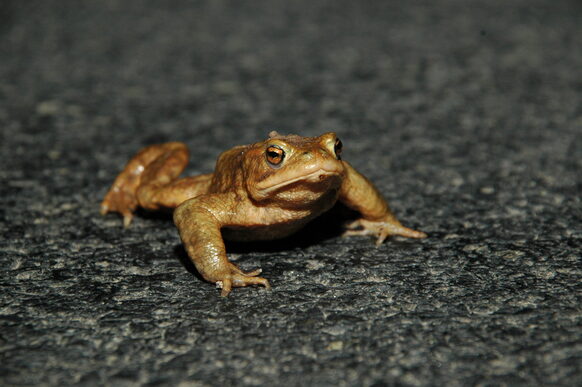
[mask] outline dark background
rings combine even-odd
[[[582,5],[577,1],[440,1],[436,2],[324,1],[2,1],[0,7],[0,234],[0,384],[174,384],[178,382],[305,385],[483,385],[582,384],[581,190],[582,144]],[[228,246],[243,269],[261,268],[274,287],[270,293],[260,288],[235,289],[229,298],[191,272],[169,216],[141,213],[126,231],[117,215],[99,216],[99,202],[126,161],[143,145],[170,140],[185,141],[193,150],[188,174],[211,172],[218,153],[232,146],[264,139],[271,129],[308,136],[336,130],[345,145],[345,158],[376,183],[404,224],[427,231],[429,238],[421,241],[393,238],[377,249],[370,238],[339,238],[336,217],[324,218],[294,238],[272,243]]]

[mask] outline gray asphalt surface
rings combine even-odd
[[[327,386],[442,385],[582,385],[582,206],[582,6],[577,1],[453,1],[426,2],[272,1],[248,2],[208,1],[110,1],[2,1],[0,14],[0,384],[5,385],[307,385]],[[198,277],[188,262],[169,215],[140,212],[129,229],[123,230],[119,216],[99,216],[99,202],[126,161],[143,146],[169,140],[186,142],[193,152],[188,174],[211,172],[218,153],[235,145],[264,139],[271,129],[308,136],[336,130],[344,143],[344,157],[376,183],[404,224],[427,231],[429,238],[421,241],[392,238],[377,249],[371,238],[340,238],[341,212],[331,213],[292,238],[271,243],[229,244],[228,249],[242,269],[261,268],[274,287],[235,289],[228,299],[220,299],[218,290]]]

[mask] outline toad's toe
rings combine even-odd
[[[123,221],[124,227],[128,227],[130,224],[133,217],[133,213],[137,207],[137,201],[134,195],[116,188],[112,188],[107,194],[101,204],[100,211],[102,215],[104,215],[110,212],[119,212],[123,217]]]
[[[246,273],[241,271],[240,269],[236,268],[232,273],[225,278],[216,282],[217,287],[222,289],[221,296],[225,297],[228,296],[231,291],[233,287],[244,287],[252,285],[260,285],[264,286],[267,290],[271,290],[270,282],[266,279],[258,276],[262,271],[261,269],[257,269]]]

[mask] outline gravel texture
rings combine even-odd
[[[437,2],[323,1],[1,1],[0,10],[0,385],[262,385],[373,386],[396,385],[582,385],[582,76],[582,5],[577,1],[441,1]],[[171,140],[187,142],[193,152],[188,174],[211,172],[218,153],[232,146],[263,139],[270,130],[308,135],[335,130],[344,141],[344,157],[378,185],[403,223],[430,233],[423,241],[393,238],[377,249],[370,238],[340,238],[341,212],[331,213],[292,238],[270,243],[228,244],[233,259],[244,269],[261,268],[274,287],[237,289],[225,300],[214,286],[202,281],[188,262],[169,214],[140,213],[126,231],[117,215],[99,216],[99,202],[126,161],[144,145]]]

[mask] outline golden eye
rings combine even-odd
[[[341,159],[341,154],[343,146],[341,140],[337,139],[336,140],[334,147],[334,151],[336,156],[338,160]]]
[[[270,165],[275,167],[280,165],[284,159],[285,155],[285,153],[281,147],[274,145],[272,145],[267,148],[266,152],[266,156],[267,160]]]

